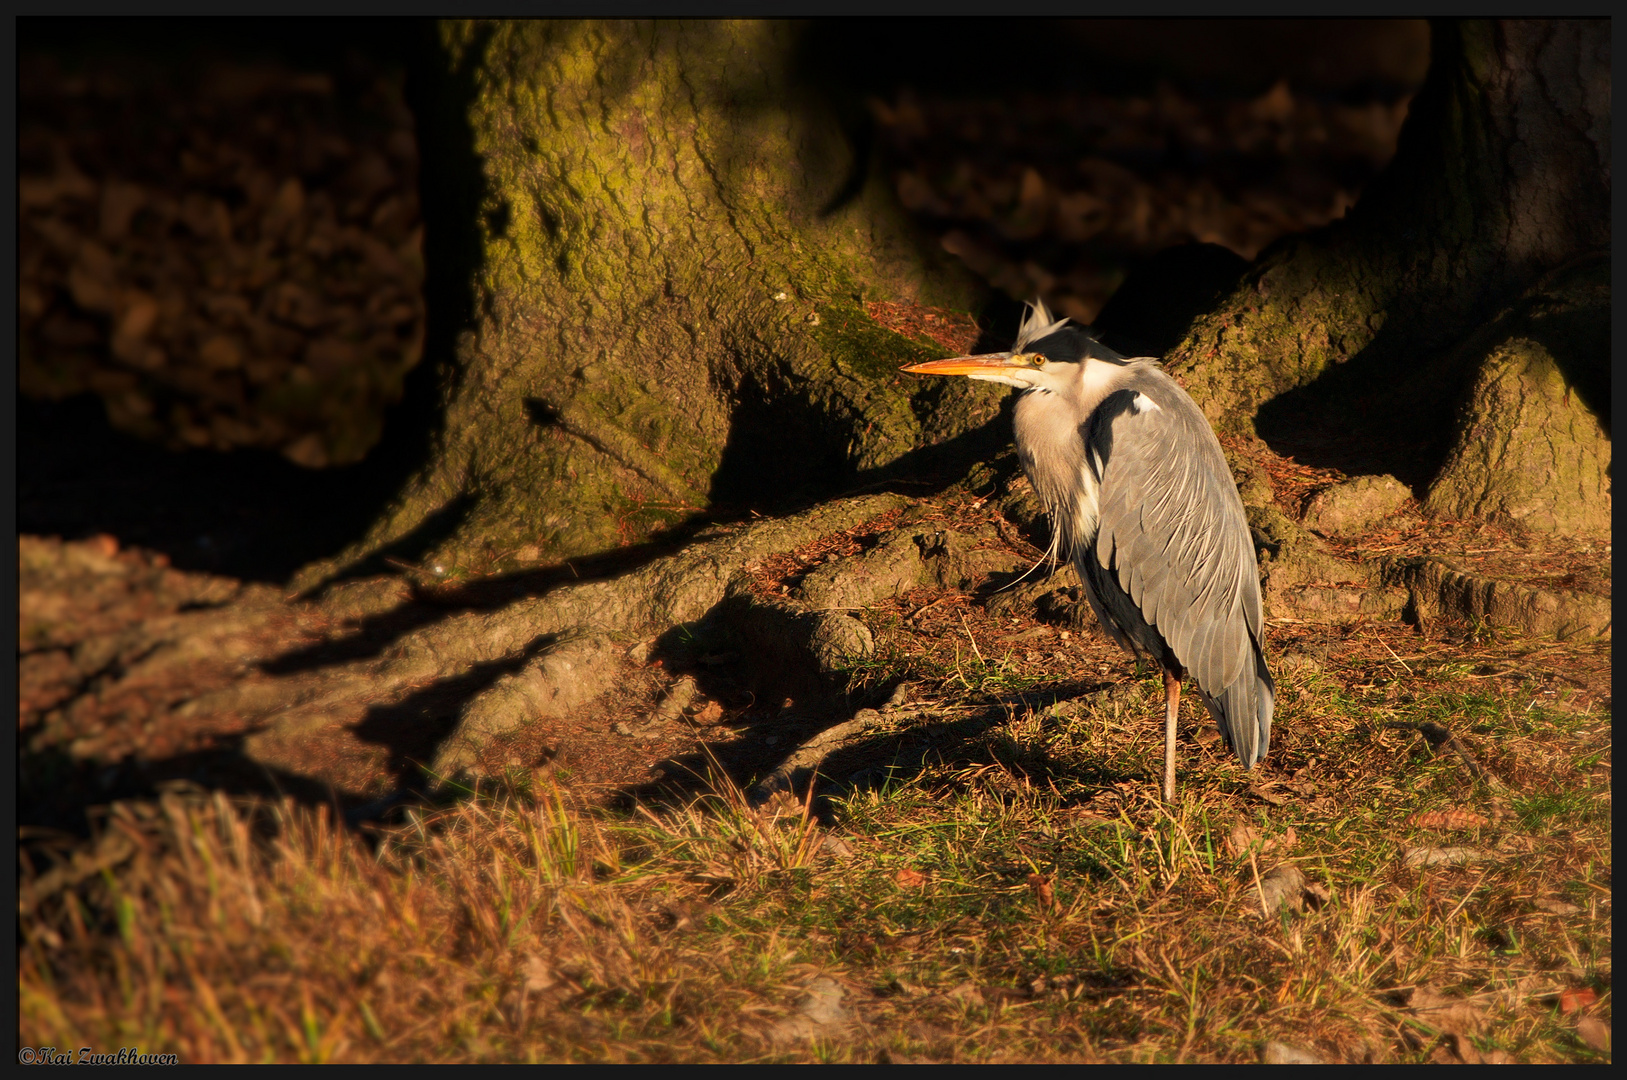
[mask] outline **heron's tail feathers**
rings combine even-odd
[[[1267,755],[1269,746],[1275,699],[1275,683],[1266,666],[1262,652],[1256,643],[1254,650],[1252,670],[1247,670],[1233,683],[1214,696],[1199,692],[1226,740],[1245,768],[1250,769]]]

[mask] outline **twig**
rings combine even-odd
[[[1484,780],[1492,788],[1500,788],[1502,784],[1481,765],[1464,742],[1448,729],[1432,722],[1422,722],[1415,727],[1434,748],[1445,746],[1454,752],[1474,777]]]
[[[1254,881],[1260,902],[1262,915],[1269,917],[1271,911],[1264,894],[1258,869],[1254,848],[1251,846],[1248,851]]]
[[[905,622],[915,622],[919,616],[928,610],[948,600],[959,598],[953,594],[941,597],[922,606],[906,617]]]
[[[1442,921],[1442,925],[1449,924],[1454,917],[1459,913],[1484,881],[1494,867],[1488,867],[1471,887],[1450,914]]]
[[[987,664],[968,626],[964,613],[961,613],[960,618],[965,632],[980,663]]]
[[[1379,635],[1375,633],[1373,636],[1407,672],[1410,675],[1414,673],[1410,667],[1402,658],[1397,655]]]
[[[44,900],[57,893],[74,886],[85,879],[117,866],[137,854],[137,846],[124,833],[110,830],[101,837],[92,849],[76,853],[71,859],[50,869],[32,882],[23,883],[18,892],[18,914],[26,916]]]

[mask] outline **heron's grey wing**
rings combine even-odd
[[[1241,502],[1220,447],[1200,410],[1174,382],[1152,367],[1134,374],[1130,386],[1109,396],[1092,414],[1084,428],[1087,464],[1097,476],[1099,526],[1094,553],[1193,677],[1232,746],[1247,766],[1264,756],[1274,702],[1274,686],[1262,659],[1263,621],[1256,559]]]

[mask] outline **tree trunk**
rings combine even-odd
[[[425,133],[425,171],[456,166],[460,136],[478,171],[478,232],[470,241],[471,314],[443,378],[441,427],[427,464],[361,542],[334,562],[308,570],[306,580],[437,527],[445,538],[417,547],[440,564],[501,565],[502,554],[528,547],[548,558],[565,558],[628,543],[708,505],[772,503],[802,489],[839,486],[883,475],[908,455],[978,428],[998,411],[1001,395],[985,389],[898,377],[900,363],[941,352],[872,323],[863,302],[878,298],[969,309],[979,287],[903,218],[878,171],[866,171],[831,110],[796,79],[797,26],[783,22],[519,23],[443,25],[439,42],[451,79],[435,92],[467,88],[449,126]]]
[[[512,552],[558,560],[626,544],[707,507],[763,505],[892,476],[948,443],[994,449],[986,429],[1003,395],[962,381],[900,381],[896,367],[933,347],[878,327],[863,302],[879,298],[969,307],[978,289],[903,217],[878,170],[866,168],[824,97],[799,76],[798,26],[787,23],[447,23],[438,31],[448,123],[425,125],[426,174],[469,161],[468,318],[450,334],[445,302],[432,312],[428,354],[443,365],[439,423],[424,465],[358,545],[299,576],[308,585],[377,552],[412,551],[445,568],[501,569]],[[1607,374],[1597,342],[1608,318],[1608,267],[1587,259],[1609,241],[1607,22],[1440,23],[1434,34],[1432,75],[1416,100],[1395,161],[1344,222],[1269,251],[1215,310],[1197,320],[1169,361],[1221,431],[1256,432],[1305,461],[1360,474],[1395,473],[1436,513],[1489,515],[1556,532],[1595,532],[1608,521],[1608,433],[1600,419]]]
[[[1169,361],[1219,429],[1242,435],[1253,431],[1306,462],[1356,473],[1391,473],[1408,482],[1429,510],[1450,516],[1489,515],[1539,531],[1578,533],[1608,530],[1608,247],[1610,235],[1609,22],[1601,21],[1440,22],[1434,25],[1431,74],[1415,100],[1394,161],[1343,222],[1268,250],[1220,306],[1196,321]]]

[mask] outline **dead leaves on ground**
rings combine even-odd
[[[1597,1000],[1597,994],[1591,989],[1586,987],[1566,989],[1559,994],[1557,1004],[1561,1013],[1568,1016],[1576,1013],[1594,1004]]]
[[[1470,847],[1410,847],[1403,852],[1402,863],[1408,867],[1422,867],[1471,864],[1493,861],[1495,857],[1491,853]]]
[[[1557,1007],[1562,1016],[1573,1017],[1576,1034],[1590,1048],[1601,1053],[1608,1053],[1611,1048],[1611,1031],[1609,1025],[1589,1011],[1598,1002],[1598,995],[1590,987],[1576,987],[1561,991],[1557,998]]]
[[[1030,873],[1026,879],[1026,883],[1033,894],[1040,909],[1047,914],[1056,914],[1061,912],[1061,906],[1055,897],[1053,888],[1050,878],[1037,873]]]
[[[1579,1038],[1592,1049],[1601,1053],[1608,1053],[1611,1048],[1611,1028],[1596,1016],[1584,1016],[1576,1022],[1576,1032]]]
[[[1405,1001],[1405,1015],[1418,1023],[1404,1029],[1405,1040],[1417,1050],[1428,1050],[1428,1060],[1440,1064],[1488,1064],[1511,1063],[1515,1058],[1502,1049],[1480,1050],[1475,1040],[1490,1037],[1498,1027],[1490,1007],[1499,1000],[1503,1008],[1516,1009],[1540,1002],[1552,1002],[1561,1016],[1571,1019],[1578,1038],[1597,1053],[1610,1052],[1610,1026],[1591,1012],[1599,997],[1590,987],[1572,987],[1557,992],[1542,989],[1543,976],[1529,974],[1501,992],[1460,996],[1426,986],[1400,991],[1397,996]]]
[[[1446,830],[1462,830],[1483,827],[1490,823],[1488,818],[1480,814],[1462,809],[1449,809],[1442,811],[1430,811],[1415,813],[1405,820],[1408,825],[1419,828]]]
[[[1239,822],[1225,838],[1223,845],[1228,855],[1236,859],[1247,859],[1251,853],[1258,856],[1276,853],[1285,854],[1297,845],[1298,839],[1294,829],[1290,826],[1277,836],[1268,838],[1263,836],[1257,828]]]
[[[1331,891],[1324,885],[1309,878],[1296,865],[1285,863],[1260,876],[1256,882],[1256,891],[1262,916],[1285,910],[1296,913],[1308,909],[1315,910],[1327,904],[1331,898]]]

